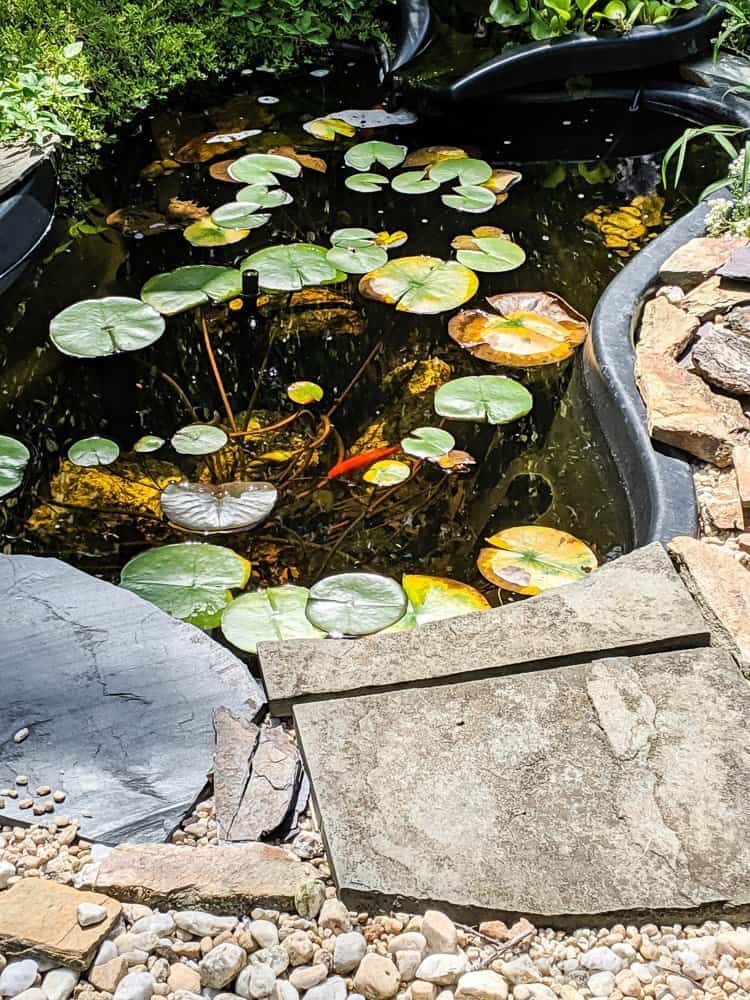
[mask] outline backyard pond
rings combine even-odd
[[[85,209],[57,220],[43,260],[0,300],[0,434],[19,442],[0,507],[3,552],[54,556],[115,582],[131,559],[158,547],[197,541],[225,547],[239,558],[237,571],[214,565],[220,606],[230,590],[311,585],[333,574],[431,575],[468,584],[466,607],[481,607],[536,591],[503,574],[485,540],[507,529],[538,525],[569,533],[586,544],[573,553],[572,579],[629,548],[631,532],[625,497],[583,391],[580,353],[595,302],[625,260],[688,206],[667,201],[659,183],[659,153],[683,130],[680,121],[616,107],[577,104],[418,118],[402,108],[384,112],[375,79],[360,63],[280,81],[262,70],[240,77],[229,90],[203,87],[145,116],[87,181]],[[216,603],[199,608],[187,582],[172,582],[166,610],[208,626],[218,623]],[[164,565],[144,566],[156,603]],[[685,190],[694,197],[712,166],[706,161]],[[74,304],[106,297],[133,300],[95,307]],[[178,272],[187,265],[211,265],[215,271]],[[367,114],[330,118],[346,109],[365,109]]]

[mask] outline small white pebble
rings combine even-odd
[[[23,727],[16,732],[13,737],[14,742],[18,744],[22,743],[29,735],[29,731],[28,727]]]

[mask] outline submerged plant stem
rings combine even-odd
[[[382,337],[374,346],[356,372],[344,390],[339,396],[327,412],[326,416],[330,418],[335,411],[342,403],[383,345]]]
[[[233,432],[237,432],[237,427],[235,419],[216,361],[212,347],[208,328],[202,308],[200,311],[200,319],[205,346],[214,378],[228,419]]]

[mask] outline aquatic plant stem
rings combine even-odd
[[[240,431],[235,428],[229,436],[234,439],[261,435],[269,431],[275,430],[288,424],[295,420],[302,414],[309,414],[308,410],[298,410],[289,416],[273,424],[258,428],[248,430]]]
[[[374,346],[356,372],[346,387],[326,413],[326,416],[330,418],[347,396],[383,345],[382,337]]]
[[[160,369],[155,368],[139,358],[134,358],[135,362],[148,370],[150,374],[155,373],[174,389],[181,399],[195,422],[200,422],[198,415],[186,393],[173,377]]]
[[[271,352],[275,339],[275,334],[273,331],[269,336],[265,353],[257,374],[253,391],[248,406],[248,413],[246,427],[247,427],[251,418],[255,403],[262,383],[262,379],[269,361]]]
[[[233,432],[237,432],[237,427],[235,419],[216,361],[212,347],[209,332],[202,307],[199,312],[204,342],[212,371],[228,420]]]

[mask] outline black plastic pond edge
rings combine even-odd
[[[427,85],[424,89],[441,100],[458,102],[496,95],[500,92],[549,81],[584,76],[639,70],[688,59],[709,48],[725,12],[710,0],[704,0],[692,13],[673,24],[639,26],[625,34],[611,30],[593,34],[578,33],[568,36],[510,46],[452,83]],[[400,0],[402,16],[424,25],[429,15],[430,0]],[[426,43],[426,37],[418,48],[399,50],[399,69],[407,65],[406,53],[412,60]]]
[[[21,273],[25,264],[43,241],[53,223],[57,194],[57,178],[52,160],[47,158],[0,198],[0,293],[8,289]]]
[[[389,63],[385,68],[387,73],[392,74],[403,68],[415,58],[425,47],[430,39],[432,28],[432,13],[429,0],[399,0],[399,13],[400,17],[399,38],[395,51]]]

